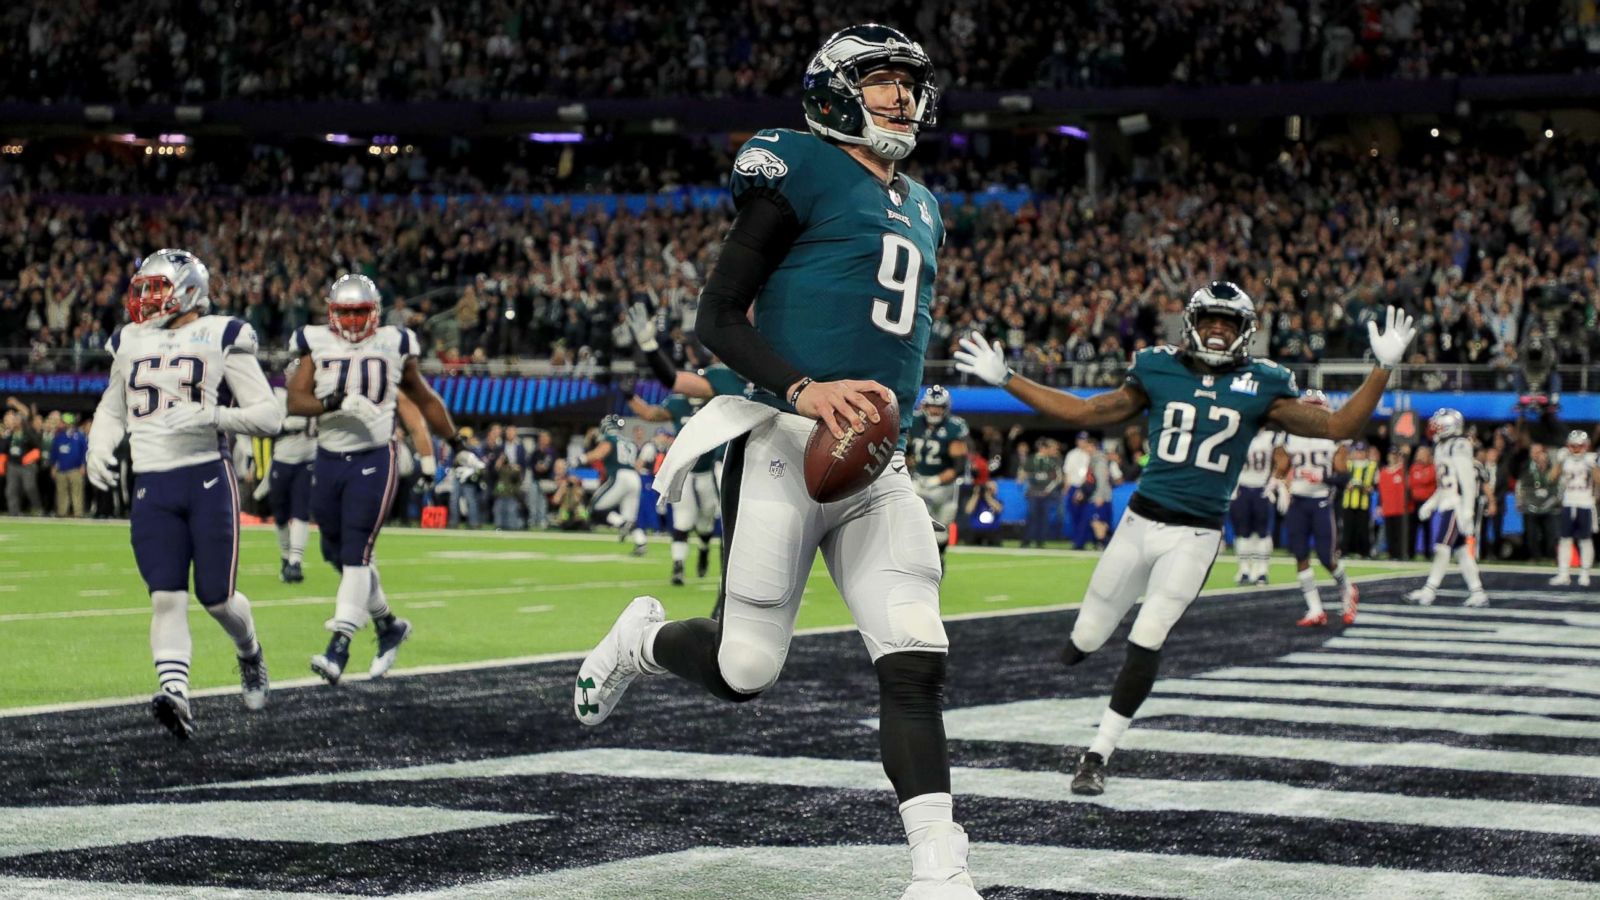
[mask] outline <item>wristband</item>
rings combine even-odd
[[[336,393],[332,393],[320,399],[324,413],[340,410],[344,397]]]
[[[789,405],[793,407],[797,407],[798,400],[801,394],[806,387],[814,383],[813,379],[809,377],[803,377],[796,385],[796,386],[790,394],[788,400]]]
[[[1016,374],[1014,370],[1008,367],[1006,370],[1005,374],[1000,383],[999,386],[1006,387]]]

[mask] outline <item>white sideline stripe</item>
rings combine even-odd
[[[1520,688],[1543,688],[1600,696],[1600,678],[1586,683],[1577,682],[1565,674],[1521,674],[1494,672],[1492,678],[1485,677],[1485,673],[1413,671],[1382,669],[1301,667],[1289,668],[1257,667],[1232,667],[1205,673],[1197,677],[1206,681],[1219,680],[1274,682],[1297,682],[1318,686],[1319,698],[1342,702],[1371,702],[1352,697],[1345,689],[1326,685],[1344,683],[1384,683],[1481,688],[1486,686]],[[1600,703],[1585,701],[1588,707],[1584,715],[1600,715]],[[1490,695],[1470,694],[1476,698]],[[1501,699],[1512,699],[1501,694]]]
[[[1499,620],[1522,620],[1565,623],[1572,626],[1600,627],[1600,612],[1538,609],[1519,609],[1498,607],[1474,608],[1443,606],[1421,606],[1362,602],[1361,609],[1363,615],[1369,611],[1377,611],[1421,618],[1442,618],[1483,621],[1489,623]]]
[[[1600,721],[1570,721],[1530,715],[1504,715],[1324,706],[1291,703],[1153,697],[1139,709],[1139,721],[1169,716],[1349,725],[1398,730],[1441,730],[1473,735],[1527,735],[1563,738],[1600,739]],[[1096,727],[1106,702],[1097,696],[1088,698],[1031,700],[984,707],[982,728],[966,735],[975,739],[1002,740],[1011,739],[1012,717],[1057,717],[1064,726]],[[950,734],[951,720],[970,710],[946,711],[946,730]],[[1134,727],[1129,735],[1141,731]]]
[[[1484,620],[1476,621],[1425,619],[1395,614],[1371,613],[1363,606],[1358,619],[1358,627],[1365,627],[1374,625],[1415,629],[1449,629],[1468,632],[1492,633],[1501,625],[1515,623],[1501,623]]]
[[[1510,625],[1487,632],[1465,631],[1445,629],[1363,627],[1358,621],[1357,625],[1345,630],[1342,635],[1348,637],[1397,639],[1500,643],[1514,645],[1529,644],[1570,647],[1600,647],[1600,632],[1566,626]]]
[[[1583,604],[1591,606],[1596,604],[1595,594],[1586,589],[1570,590],[1550,587],[1545,590],[1516,590],[1512,592],[1517,599],[1532,600],[1544,602],[1568,604]],[[1456,589],[1442,589],[1437,592],[1438,596],[1445,599],[1465,598],[1469,596],[1469,592]],[[1491,606],[1494,599],[1494,594],[1490,593]]]
[[[1116,778],[1114,790],[1098,798],[1081,798],[1070,792],[1071,775],[1052,771],[953,767],[952,792],[958,795],[1093,805],[1125,811],[1195,811],[1454,828],[1478,828],[1600,837],[1600,807],[1544,803],[1428,797],[1306,788],[1261,781],[1188,781],[1161,779]],[[879,762],[792,757],[774,757],[610,748],[598,748],[407,768],[269,779],[204,786],[212,790],[360,782],[569,775],[887,791],[890,787]]]
[[[1569,678],[1594,678],[1597,674],[1593,666],[1550,664],[1500,660],[1475,660],[1438,657],[1409,657],[1374,654],[1307,652],[1298,652],[1273,660],[1274,664],[1330,666],[1369,668],[1517,674],[1541,674],[1558,675]]]
[[[1491,900],[1576,900],[1594,897],[1594,883],[1528,877],[1268,861],[1221,856],[1185,855],[978,842],[970,846],[974,880],[979,888],[1006,887],[1043,891],[1183,898],[1187,900],[1298,900],[1331,896],[1349,900]],[[784,897],[811,900],[893,900],[904,888],[909,855],[905,846],[844,844],[839,846],[700,848],[394,896],[391,900],[526,900],[531,897],[570,900],[702,900],[706,898]],[[101,900],[145,900],[175,896],[175,887],[0,876],[0,895],[31,900],[89,897]],[[184,892],[237,900],[346,900],[354,895],[245,890],[205,886]]]
[[[334,844],[397,839],[465,829],[488,827],[546,818],[542,816],[444,808],[298,800],[218,801],[187,804],[134,804],[21,807],[0,807],[0,858],[128,844],[178,837],[205,837],[268,842],[277,841]]]
[[[1328,649],[1347,649],[1392,651],[1418,651],[1446,654],[1527,657],[1573,660],[1600,661],[1600,650],[1555,646],[1440,640],[1419,640],[1341,636],[1330,640],[1323,646]]]
[[[1210,677],[1193,679],[1168,679],[1155,682],[1154,693],[1167,695],[1188,694],[1268,700],[1286,700],[1424,709],[1457,709],[1471,711],[1495,711],[1539,715],[1600,716],[1600,702],[1587,698],[1526,696],[1452,691],[1404,690],[1346,687],[1336,688],[1314,683],[1282,683],[1253,680],[1212,680],[1224,676],[1208,673]]]

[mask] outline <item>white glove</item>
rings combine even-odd
[[[1287,513],[1290,505],[1291,493],[1286,482],[1280,479],[1271,479],[1264,493],[1267,498],[1274,506],[1280,515]]]
[[[91,453],[86,458],[87,479],[98,489],[104,491],[109,491],[117,484],[119,477],[117,462],[114,455]]]
[[[175,431],[217,429],[218,407],[192,402],[179,402],[165,410],[164,425]]]
[[[270,489],[270,471],[269,477],[261,479],[252,493],[252,498],[256,501],[262,501],[268,496]]]
[[[1368,322],[1368,331],[1371,350],[1381,366],[1385,368],[1393,368],[1402,361],[1406,349],[1416,335],[1412,317],[1398,307],[1390,306],[1387,310],[1387,323],[1384,332],[1380,334],[1376,321]]]
[[[641,351],[648,353],[655,351],[659,346],[655,321],[643,302],[631,305],[627,311],[627,317],[628,325],[634,336],[636,344]]]
[[[421,455],[417,457],[417,462],[420,473],[425,477],[431,480],[435,477],[437,469],[436,461],[433,455]]]
[[[991,345],[976,331],[958,340],[959,348],[953,355],[958,371],[975,376],[991,385],[1000,386],[1005,384],[1013,373],[1006,364],[1000,343],[996,341]]]
[[[364,396],[357,394],[345,396],[341,402],[340,410],[350,414],[358,419],[370,429],[380,423],[388,414],[380,407]]]
[[[1418,512],[1420,517],[1424,520],[1428,520],[1432,518],[1438,506],[1437,493],[1423,503]]]

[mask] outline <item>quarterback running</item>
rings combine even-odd
[[[255,711],[265,705],[270,684],[248,599],[236,589],[239,554],[239,487],[222,432],[268,437],[279,432],[283,415],[255,356],[258,336],[243,320],[210,314],[210,271],[194,253],[166,248],[145,258],[131,282],[126,304],[131,323],[111,336],[112,370],[94,417],[87,458],[88,478],[100,490],[110,490],[117,479],[115,450],[126,434],[130,441],[135,481],[130,520],[134,556],[154,608],[149,638],[160,685],[151,705],[156,719],[181,741],[194,735],[197,725],[188,695],[192,642],[188,622],[188,588],[192,569],[195,596],[235,643],[245,706]]]
[[[941,706],[948,642],[939,612],[939,558],[927,510],[915,491],[903,454],[931,327],[930,308],[944,226],[934,195],[896,169],[936,114],[933,67],[921,47],[892,27],[861,24],[830,36],[807,67],[803,104],[810,133],[778,129],[758,132],[736,154],[730,186],[738,213],[702,294],[697,330],[705,345],[755,388],[751,400],[719,397],[697,414],[674,443],[657,481],[682,462],[729,440],[722,491],[725,557],[723,617],[667,622],[656,598],[637,597],[578,670],[574,711],[586,726],[603,722],[637,675],[672,672],[728,702],[751,701],[776,682],[784,666],[806,580],[819,547],[862,637],[878,678],[883,766],[896,792],[913,862],[905,900],[978,900],[967,866],[967,835],[955,822]],[[835,503],[818,503],[804,486],[805,444],[818,419],[836,439],[879,414],[870,394],[899,403],[902,444],[866,488]]]
[[[1150,411],[1153,452],[1124,517],[1095,569],[1062,658],[1071,667],[1101,647],[1140,596],[1145,596],[1129,637],[1128,651],[1095,740],[1079,759],[1071,790],[1093,796],[1103,792],[1108,759],[1155,683],[1161,651],[1169,632],[1202,589],[1222,544],[1222,521],[1252,439],[1268,424],[1294,435],[1335,440],[1355,437],[1367,425],[1394,367],[1415,334],[1409,315],[1390,307],[1384,333],[1372,322],[1368,332],[1378,365],[1339,411],[1300,402],[1293,373],[1269,361],[1251,359],[1246,348],[1258,322],[1252,299],[1233,282],[1212,282],[1192,295],[1185,309],[1183,346],[1155,346],[1136,352],[1122,388],[1084,399],[1035,383],[1009,369],[1001,344],[975,333],[961,339],[955,358],[959,370],[1001,387],[1037,410],[1081,428],[1101,428]]]
[[[395,434],[397,399],[402,393],[417,406],[433,434],[450,441],[456,433],[447,409],[422,377],[417,367],[418,341],[412,331],[392,326],[379,326],[380,293],[366,275],[345,275],[334,282],[329,292],[327,325],[300,327],[291,340],[291,349],[299,355],[299,365],[288,383],[288,414],[315,418],[317,450],[313,479],[313,512],[319,526],[322,556],[340,572],[334,615],[325,625],[333,634],[324,653],[311,657],[311,669],[331,685],[336,685],[347,670],[350,638],[371,619],[377,632],[378,648],[368,673],[379,678],[393,666],[400,645],[412,635],[412,624],[390,612],[373,558],[376,541],[394,498],[397,478]],[[425,475],[432,476],[433,458],[424,454],[419,460]]]

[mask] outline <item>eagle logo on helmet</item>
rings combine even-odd
[[[734,168],[739,173],[751,176],[761,175],[771,179],[779,178],[787,174],[788,170],[786,163],[779,157],[770,151],[759,147],[749,147],[735,159]]]
[[[922,47],[896,28],[879,24],[848,26],[829,37],[810,62],[802,81],[803,107],[809,128],[820,137],[869,147],[878,156],[892,161],[905,158],[913,150],[920,130],[936,126],[939,91],[935,83],[933,65]],[[910,72],[910,115],[876,113],[892,122],[909,127],[907,132],[876,125],[863,96],[862,79],[871,72],[890,66]]]
[[[1194,293],[1186,305],[1184,313],[1184,351],[1208,365],[1221,367],[1240,365],[1248,359],[1248,342],[1257,329],[1257,318],[1251,298],[1233,282],[1214,281]],[[1236,336],[1225,348],[1210,348],[1198,330],[1202,319],[1219,316],[1233,319],[1236,325]]]

